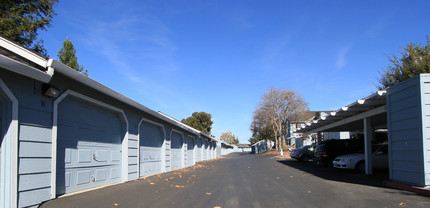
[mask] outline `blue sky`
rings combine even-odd
[[[425,43],[426,35],[430,35],[430,1],[392,1],[317,1],[300,0],[295,1],[207,0],[167,1],[67,0],[60,0],[56,7],[56,13],[51,28],[40,33],[51,58],[55,58],[65,39],[69,37],[77,50],[78,62],[88,69],[89,77],[127,96],[156,111],[161,111],[179,120],[201,111],[211,113],[213,122],[212,134],[218,138],[222,132],[229,131],[238,136],[241,143],[246,143],[251,135],[249,128],[253,112],[265,92],[271,87],[282,88],[295,91],[303,96],[312,110],[336,110],[376,91],[378,71],[388,64],[387,55],[395,54],[408,43]]]

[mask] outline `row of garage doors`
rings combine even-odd
[[[124,114],[112,107],[101,106],[96,103],[89,102],[69,96],[58,104],[56,178],[56,196],[85,189],[121,182],[123,174],[127,174],[124,169],[123,163],[129,163],[125,160],[123,142],[126,137],[127,122]],[[163,126],[148,120],[143,120],[139,126],[139,176],[141,177],[178,169],[193,165],[198,161],[212,159],[215,151],[215,145],[205,140],[189,137],[185,138],[181,132],[173,130],[166,138]]]

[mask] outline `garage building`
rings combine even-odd
[[[0,208],[19,207],[36,207],[42,202],[69,193],[137,179],[143,177],[193,165],[203,158],[199,152],[199,141],[216,142],[211,137],[203,133],[172,119],[166,115],[156,112],[76,71],[57,61],[39,55],[0,36],[0,122],[1,132],[0,165]]]

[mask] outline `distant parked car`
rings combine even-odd
[[[315,148],[317,146],[313,145],[308,145],[301,148],[295,149],[292,150],[290,154],[291,158],[298,159],[296,160],[303,161],[309,161],[309,160],[314,158]]]
[[[327,166],[331,167],[333,161],[337,156],[355,153],[360,151],[364,145],[364,141],[363,140],[355,139],[348,139],[338,140],[334,139],[332,140],[328,140],[324,141],[316,147],[315,152],[315,160],[318,166]]]
[[[327,163],[329,159],[327,159],[328,155],[326,151],[324,143],[319,145],[318,144],[315,150],[315,161],[316,161],[318,166],[321,166]]]
[[[348,169],[355,169],[361,172],[365,172],[365,161],[364,150],[359,153],[340,156],[336,157],[333,162],[333,167],[337,168]],[[372,160],[373,168],[388,168],[388,146],[387,144],[384,144],[380,145],[376,145],[372,146]]]

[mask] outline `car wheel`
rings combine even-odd
[[[310,158],[308,157],[310,156],[304,155],[301,157],[301,161],[307,162],[307,160],[308,162]]]
[[[365,162],[363,161],[359,161],[356,166],[356,170],[362,173],[364,173],[366,168],[365,167]]]

